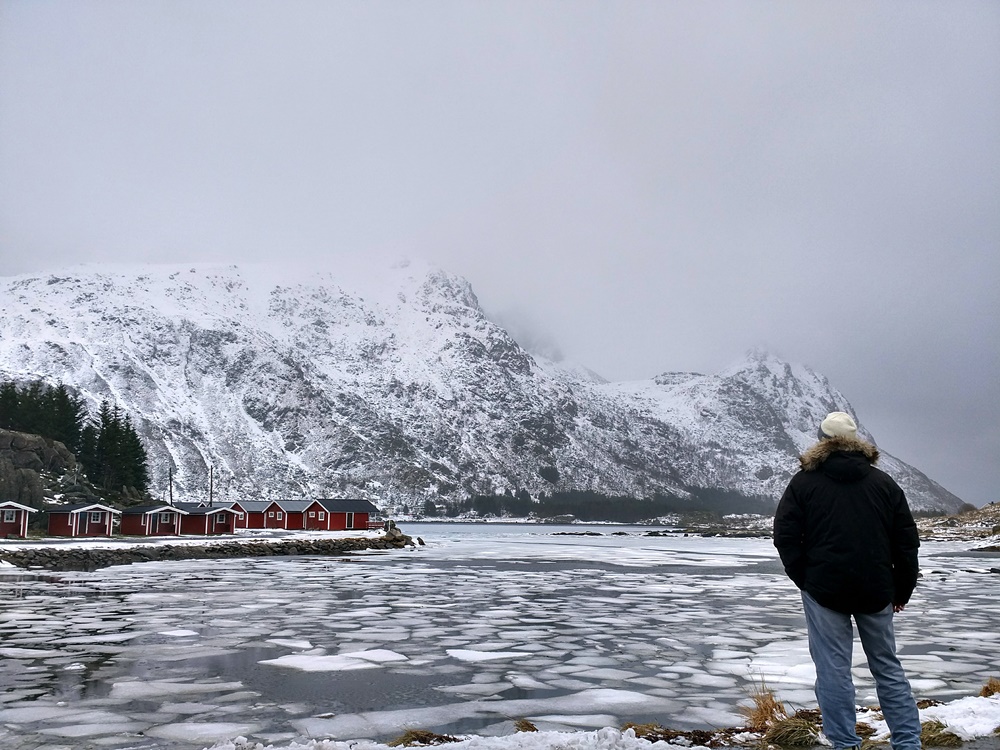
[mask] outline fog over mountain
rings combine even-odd
[[[853,411],[849,401],[821,374],[757,350],[719,374],[664,373],[650,380],[611,383],[585,369],[530,353],[486,315],[467,280],[426,264],[402,262],[388,269],[366,264],[331,272],[302,272],[271,265],[100,266],[0,279],[0,377],[24,380],[39,377],[73,386],[93,407],[109,398],[127,411],[149,448],[154,495],[164,497],[171,473],[175,498],[207,497],[209,466],[214,470],[216,492],[223,497],[284,497],[304,494],[365,496],[393,509],[420,509],[428,498],[444,505],[477,494],[587,490],[634,497],[671,496],[693,504],[716,491],[776,500],[797,464],[796,455],[814,441],[817,417],[831,410]],[[954,511],[962,501],[909,465],[883,452],[882,466],[903,485],[915,509]]]

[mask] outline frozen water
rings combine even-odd
[[[434,526],[419,528],[428,546],[413,553],[370,554],[345,563],[316,557],[150,563],[34,580],[0,579],[0,745],[11,750],[75,743],[65,732],[79,731],[92,746],[195,749],[243,733],[255,742],[308,743],[311,737],[390,739],[411,726],[452,733],[511,732],[510,717],[527,717],[543,728],[578,729],[648,720],[683,729],[738,723],[751,686],[763,680],[793,707],[815,706],[799,595],[784,577],[770,541],[641,536],[559,537],[546,527]],[[998,577],[983,563],[928,544],[921,552],[926,573],[910,606],[897,619],[897,640],[918,697],[948,699],[975,694],[1000,665]],[[859,647],[854,655],[860,697],[875,694]]]
[[[145,731],[148,736],[184,742],[192,744],[202,744],[230,737],[249,735],[258,730],[259,726],[254,724],[213,722],[197,723],[174,723],[169,725],[153,727]]]
[[[377,649],[369,651],[361,651],[338,655],[328,655],[312,653],[289,655],[272,659],[262,660],[260,664],[265,664],[302,670],[308,672],[331,672],[375,668],[380,664],[399,661],[406,661],[407,657],[391,651]]]
[[[449,649],[445,652],[450,656],[461,661],[468,662],[478,662],[495,660],[499,659],[524,658],[527,654],[520,652],[487,651],[471,649]]]

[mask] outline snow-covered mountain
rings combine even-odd
[[[95,405],[107,397],[125,408],[147,443],[154,493],[163,496],[172,470],[174,497],[207,496],[210,465],[214,470],[216,492],[224,496],[359,495],[379,500],[384,507],[421,507],[427,498],[443,503],[470,495],[584,489],[619,495],[695,497],[703,490],[726,490],[776,499],[797,465],[796,454],[812,442],[818,414],[853,408],[821,375],[757,351],[720,374],[666,373],[646,382],[608,383],[583,368],[569,369],[530,354],[484,313],[467,281],[423,264],[402,263],[391,268],[304,272],[272,266],[81,267],[63,273],[0,279],[0,378],[44,378],[74,387]],[[914,508],[954,511],[962,501],[913,468],[883,453],[883,466],[904,486]]]

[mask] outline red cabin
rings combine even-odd
[[[272,529],[281,529],[296,528],[301,529],[301,518],[294,519],[298,525],[289,526],[289,512],[285,507],[289,501],[272,501],[266,504],[266,508],[263,512],[263,526],[259,528]]]
[[[69,505],[49,510],[48,531],[49,536],[90,537],[111,536],[114,520],[121,512],[114,508],[98,504],[82,504],[78,505]]]
[[[249,519],[249,515],[243,503],[238,501],[233,501],[225,504],[236,513],[233,519],[234,529],[243,529],[248,528]]]
[[[181,533],[181,519],[187,512],[174,506],[168,505],[146,505],[127,508],[122,512],[121,531],[122,535],[153,536],[175,536]]]
[[[29,514],[37,512],[36,509],[11,501],[0,502],[0,538],[14,536],[23,538],[27,536],[27,530]]]
[[[333,530],[368,529],[370,517],[380,512],[370,501],[362,499],[327,499],[314,500],[313,506],[319,506],[315,509],[317,525],[319,521],[319,507],[326,511],[326,525],[315,527]]]
[[[261,529],[266,528],[266,512],[272,503],[267,501],[243,501],[238,504],[246,514],[244,520],[240,522],[238,527],[250,529]]]
[[[305,512],[310,503],[309,501],[278,501],[278,504],[284,512],[285,529],[292,530],[301,530],[307,528],[306,523],[306,516]]]
[[[232,534],[235,529],[235,520],[239,512],[230,507],[222,506],[206,506],[190,503],[179,503],[174,506],[186,512],[181,518],[181,534],[207,535]]]

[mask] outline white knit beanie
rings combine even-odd
[[[836,437],[854,438],[857,434],[857,425],[853,418],[848,414],[844,412],[832,412],[821,422],[819,433],[820,439],[824,439]]]

